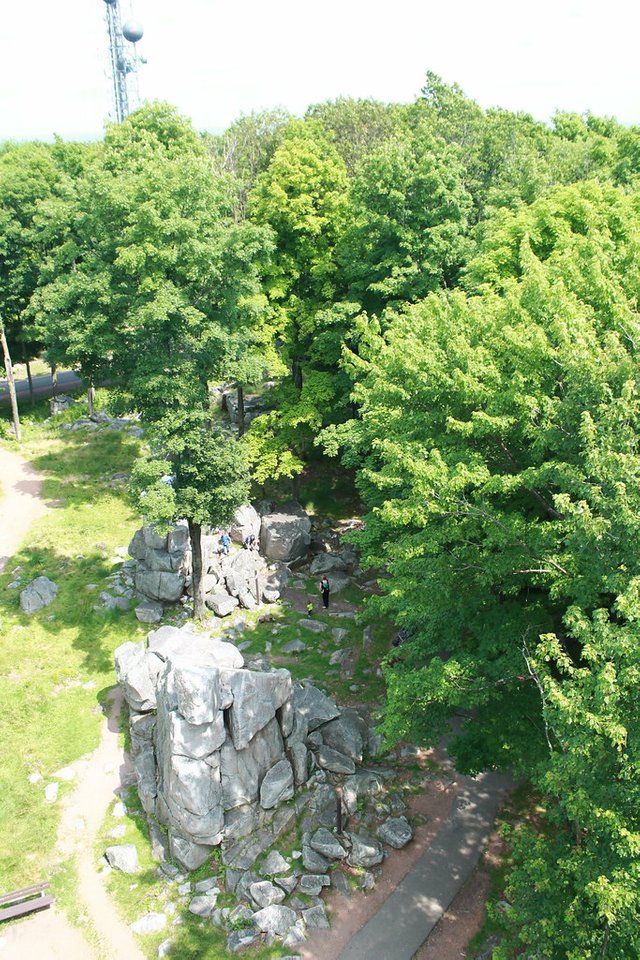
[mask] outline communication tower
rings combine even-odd
[[[104,0],[106,7],[106,17],[109,41],[110,64],[112,79],[115,114],[115,119],[118,123],[123,121],[131,109],[135,109],[138,100],[137,75],[138,65],[147,61],[137,55],[136,45],[143,35],[143,28],[137,20],[129,19],[122,26],[119,0]]]

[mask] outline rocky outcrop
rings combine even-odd
[[[308,516],[301,506],[295,501],[282,506],[277,512],[263,514],[260,535],[260,544],[261,550],[268,559],[290,562],[305,556],[311,541],[311,522]]]

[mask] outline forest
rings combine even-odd
[[[624,127],[611,118],[558,112],[549,125],[507,110],[481,108],[458,88],[429,73],[420,96],[409,106],[343,99],[311,106],[302,120],[277,110],[241,117],[222,135],[200,134],[168,104],[150,103],[107,131],[102,142],[5,143],[0,146],[0,324],[5,364],[42,355],[51,366],[77,369],[89,387],[107,382],[113,411],[140,414],[149,452],[136,466],[131,487],[147,517],[159,521],[187,517],[195,543],[202,525],[225,522],[252,488],[297,479],[319,459],[354,476],[365,524],[354,537],[366,567],[376,570],[382,592],[368,602],[408,637],[384,666],[388,697],[382,726],[387,740],[434,744],[457,718],[450,749],[459,771],[506,770],[532,787],[536,813],[511,831],[513,864],[506,881],[510,935],[493,956],[537,958],[633,958],[640,955],[640,725],[637,706],[640,675],[640,364],[640,127]],[[223,429],[212,411],[212,385],[225,382],[237,392],[239,430]],[[261,392],[264,411],[247,422],[245,399]]]

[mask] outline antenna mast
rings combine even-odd
[[[115,115],[116,122],[120,123],[127,117],[131,109],[137,107],[137,86],[133,87],[132,83],[139,64],[147,61],[137,55],[136,44],[143,36],[143,28],[138,21],[130,19],[122,27],[119,0],[104,0],[106,7],[106,17],[109,40],[110,65],[112,78]],[[124,41],[128,41],[133,47],[133,52],[129,51]]]

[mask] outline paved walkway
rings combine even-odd
[[[508,777],[486,773],[474,778],[464,778],[450,815],[433,842],[376,913],[353,937],[341,954],[340,960],[410,960],[425,941],[475,867],[496,815],[511,781]]]
[[[0,446],[0,574],[4,570],[10,559],[20,546],[34,520],[48,511],[47,505],[40,498],[42,478],[21,456],[6,448]]]

